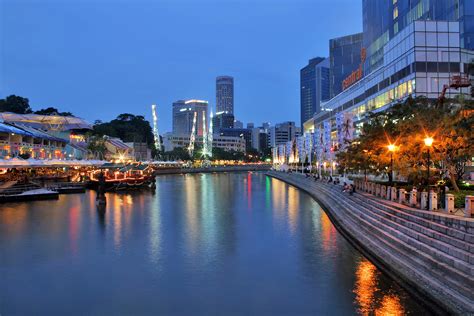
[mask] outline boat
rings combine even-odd
[[[99,174],[103,173],[105,180],[105,187],[106,191],[118,191],[140,189],[153,187],[155,182],[155,177],[153,173],[153,169],[150,165],[138,163],[128,164],[129,165],[119,164],[105,164],[99,169],[92,171],[89,175],[89,180],[87,186],[96,190],[99,186]]]

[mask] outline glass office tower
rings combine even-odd
[[[332,98],[338,94],[343,90],[342,85],[343,81],[355,70],[359,67],[361,60],[362,39],[363,37],[362,33],[359,33],[351,35],[345,36],[333,39],[331,39],[329,43],[330,47],[330,97]]]
[[[308,65],[300,70],[300,104],[301,126],[316,113],[321,112],[321,101],[328,100],[330,95],[329,82],[329,61],[327,58],[317,57],[309,60]]]
[[[378,0],[363,0],[363,30],[364,34],[363,45],[367,51],[367,58],[364,66],[365,74],[369,73],[383,65],[383,48],[386,43],[413,21],[418,20],[459,21],[461,29],[460,30],[461,48],[474,49],[474,0],[386,0],[382,1]]]

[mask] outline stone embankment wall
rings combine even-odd
[[[446,311],[455,314],[470,315],[474,314],[474,218],[457,218],[437,212],[432,212],[410,209],[365,193],[346,194],[341,192],[341,186],[313,180],[300,174],[269,171],[268,175],[288,183],[307,192],[321,204],[340,231],[373,262],[409,290],[422,298],[436,311],[442,313]]]

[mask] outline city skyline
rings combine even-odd
[[[182,1],[155,4],[144,1],[137,4],[125,2],[77,2],[73,7],[54,0],[39,4],[34,1],[2,1],[0,12],[3,21],[0,33],[3,40],[0,85],[0,97],[14,94],[29,98],[32,106],[36,109],[52,106],[64,111],[69,111],[91,122],[97,119],[106,121],[126,112],[144,116],[151,122],[150,105],[157,104],[160,132],[172,131],[172,102],[181,99],[200,99],[209,101],[209,106],[215,111],[215,81],[217,76],[228,75],[235,78],[235,118],[241,121],[259,123],[269,121],[275,123],[288,120],[299,122],[299,69],[311,58],[318,55],[328,56],[328,39],[362,30],[361,12],[361,3],[341,0],[335,10],[334,1],[275,1],[269,9],[267,1],[236,1],[224,7],[214,6],[215,1],[188,2]],[[335,25],[329,30],[323,26],[340,17],[353,22],[342,25]],[[219,32],[218,27],[226,26],[228,38],[219,37],[219,47],[214,41]],[[121,22],[126,14],[129,22],[126,26]],[[201,17],[203,22],[196,25],[195,19]],[[179,15],[180,25],[173,23]],[[301,28],[309,30],[301,34]],[[317,31],[324,28],[324,33]]]

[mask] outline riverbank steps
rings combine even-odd
[[[436,211],[431,216],[424,211],[415,212],[402,206],[396,207],[390,202],[362,193],[347,194],[342,192],[341,186],[313,180],[301,174],[270,171],[266,174],[305,191],[321,204],[335,224],[348,239],[377,265],[410,291],[420,294],[435,311],[466,315],[474,315],[474,218],[460,218],[453,220]]]

